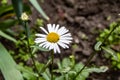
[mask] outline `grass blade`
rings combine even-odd
[[[23,4],[22,0],[12,0],[12,3],[16,14],[19,20],[20,20],[21,15],[23,12]]]
[[[17,20],[11,19],[6,19],[8,20],[1,21],[0,24],[0,30],[6,30],[6,29],[11,27],[15,25],[17,22]]]
[[[5,79],[6,80],[23,80],[21,73],[17,70],[15,61],[13,59],[9,53],[7,51],[4,46],[0,43],[0,69]]]
[[[2,15],[8,12],[13,11],[13,7],[11,5],[7,5],[5,6],[1,6],[0,9],[0,17],[4,16]]]
[[[1,36],[7,39],[16,43],[17,42],[15,38],[12,37],[0,30],[0,36]]]
[[[42,9],[38,3],[37,0],[29,0],[33,6],[37,9],[40,14],[41,12],[41,14],[45,19],[49,21],[49,18]]]

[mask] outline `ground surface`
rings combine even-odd
[[[61,55],[62,57],[67,56],[70,54],[74,54],[76,57],[76,59],[79,63],[80,61],[85,62],[93,51],[93,47],[96,41],[96,37],[98,36],[99,32],[99,30],[103,30],[105,28],[109,27],[109,24],[113,21],[114,21],[120,17],[120,16],[117,15],[120,13],[120,0],[44,0],[44,3],[41,4],[43,8],[47,14],[50,18],[51,19],[50,22],[66,26],[70,31],[72,33],[73,39],[74,37],[73,44],[77,44],[77,48],[72,48],[69,50],[61,51],[63,52]],[[92,73],[88,79],[86,80],[120,80],[120,70],[114,71],[111,69],[105,73],[95,74],[97,73]],[[102,53],[96,55],[90,64],[90,65],[94,63],[95,64],[99,66],[101,65],[105,65],[110,66],[110,61],[105,59],[102,54]]]

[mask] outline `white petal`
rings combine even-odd
[[[49,47],[52,45],[48,42],[42,47],[48,48],[47,49],[51,50]]]
[[[65,27],[61,27],[58,31],[58,34],[61,35],[62,35],[68,32],[69,30],[68,31]]]
[[[55,31],[55,24],[53,24],[52,27],[53,31]]]
[[[51,24],[47,24],[48,31],[49,33],[52,32],[53,28],[52,30],[52,25]]]
[[[37,43],[40,43],[45,42],[44,38],[43,40],[36,40],[33,42]]]
[[[71,37],[71,34],[69,33],[67,33],[61,36],[62,37]]]
[[[61,42],[58,42],[59,45],[64,48],[69,48],[69,46],[68,45]]]
[[[43,27],[40,27],[47,35],[48,33]]]
[[[50,43],[51,47],[50,45],[49,49],[53,49],[54,47],[54,43]]]
[[[45,37],[47,36],[43,34],[35,34],[36,36]]]
[[[56,42],[54,47],[56,48],[56,52],[60,53],[60,49],[57,44]]]
[[[61,42],[68,44],[72,42],[73,41],[67,40],[58,40]]]
[[[55,30],[55,32],[57,32],[59,28],[60,25],[57,24]]]
[[[35,41],[46,41],[46,38],[36,38]]]
[[[47,43],[45,42],[42,43],[38,45],[41,46],[41,47]]]
[[[70,37],[60,37],[60,40],[72,40],[74,38]]]
[[[49,49],[50,44],[49,46],[47,43],[45,44],[41,47],[48,49]]]
[[[34,40],[46,40],[46,38],[37,38]]]
[[[52,45],[54,53],[56,53],[57,49],[56,51],[56,46],[54,42]]]

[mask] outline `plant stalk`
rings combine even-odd
[[[28,22],[25,21],[24,24],[26,37],[27,39],[27,45],[28,51],[32,60],[34,68],[35,68],[35,73],[36,71],[38,75],[37,80],[39,80],[39,76],[40,76],[39,72],[35,63],[34,56],[32,53],[30,46],[29,37],[29,31]]]
[[[53,80],[53,71],[54,59],[54,51],[52,49],[51,54],[51,60],[52,58],[51,67],[51,80]]]

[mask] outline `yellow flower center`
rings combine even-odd
[[[48,34],[47,37],[47,41],[48,41],[52,43],[56,43],[59,39],[59,35],[57,33],[53,32],[52,32]]]

